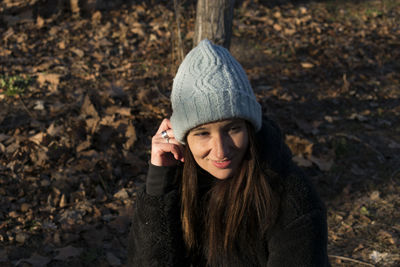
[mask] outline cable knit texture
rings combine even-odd
[[[185,143],[185,137],[188,131],[197,126],[207,123],[224,119],[239,118],[245,119],[251,122],[257,131],[261,128],[262,120],[262,113],[260,104],[257,101],[245,72],[241,66],[226,49],[220,46],[212,44],[209,40],[205,39],[199,43],[197,47],[190,51],[180,66],[174,79],[171,100],[173,112],[171,119],[172,126],[175,138],[182,143]]]

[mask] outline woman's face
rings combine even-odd
[[[203,169],[218,179],[225,179],[231,177],[239,167],[247,150],[249,140],[248,139],[248,133],[245,121],[240,119],[234,119],[232,120],[227,120],[210,123],[199,126],[191,130],[187,137],[187,143],[197,164]]]

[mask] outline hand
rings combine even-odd
[[[183,147],[174,137],[172,127],[169,119],[164,119],[160,125],[158,130],[156,134],[152,137],[151,160],[151,164],[158,166],[172,166],[176,165],[179,161],[184,162],[183,153]],[[168,138],[162,137],[162,132],[167,131]]]

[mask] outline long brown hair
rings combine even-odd
[[[233,261],[235,266],[241,266],[240,262],[247,266],[257,266],[266,261],[265,251],[262,241],[267,231],[273,224],[277,216],[278,195],[274,193],[270,182],[274,177],[274,173],[268,173],[260,165],[255,135],[252,125],[247,122],[247,128],[249,135],[249,146],[239,171],[231,178],[217,181],[206,194],[204,198],[199,198],[199,169],[187,144],[185,150],[185,162],[183,170],[181,212],[183,235],[187,248],[192,254],[201,255],[207,259],[208,266],[232,266]]]

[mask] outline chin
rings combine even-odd
[[[233,173],[233,171],[231,170],[219,170],[215,171],[209,172],[211,175],[217,179],[222,180],[228,179],[228,178],[232,177]]]

